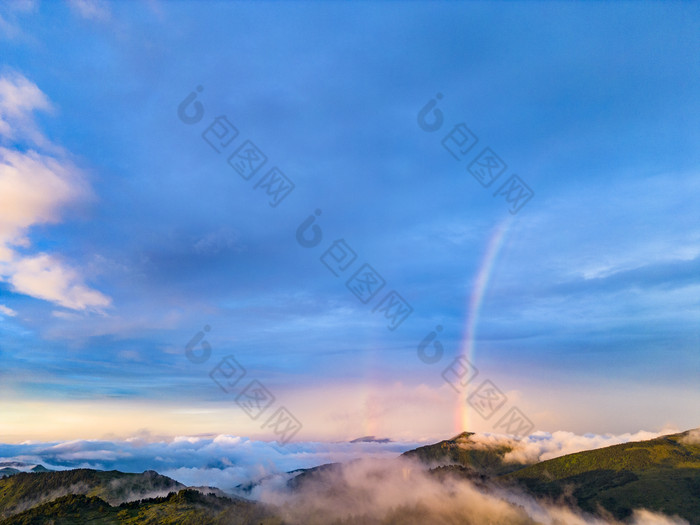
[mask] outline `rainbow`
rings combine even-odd
[[[494,229],[489,239],[477,272],[467,310],[467,316],[460,351],[460,355],[466,358],[469,362],[474,363],[475,355],[475,334],[479,313],[496,260],[512,221],[510,216],[499,223]],[[459,433],[469,430],[469,408],[464,395],[460,395],[456,400],[455,411],[455,432]]]

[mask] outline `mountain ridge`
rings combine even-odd
[[[629,521],[637,509],[645,509],[682,518],[692,525],[700,525],[700,432],[693,430],[647,440],[624,443],[575,453],[529,464],[512,462],[507,455],[519,446],[514,440],[481,439],[476,433],[464,432],[449,439],[407,451],[398,457],[420,462],[432,478],[441,483],[450,478],[467,480],[481,490],[519,490],[539,501],[560,504],[606,519]],[[28,525],[49,518],[57,525],[76,523],[174,523],[191,524],[206,523],[246,525],[283,525],[274,507],[227,494],[214,487],[189,487],[151,470],[138,473],[84,469],[49,471],[43,467],[33,472],[18,472],[0,479],[0,525]],[[357,464],[353,461],[346,463],[332,463],[289,472],[296,475],[285,483],[292,496],[308,489],[343,490],[343,469]],[[340,481],[335,485],[328,485],[335,476]]]
[[[693,525],[700,525],[700,441],[692,442],[693,430],[659,437],[650,440],[624,443],[570,454],[530,465],[499,477],[504,483],[517,485],[536,497],[543,497],[552,499],[563,498],[585,511],[593,512],[602,507],[618,520],[630,518],[634,509],[641,507],[671,515],[678,515]]]

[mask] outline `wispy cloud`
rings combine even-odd
[[[690,431],[686,436],[682,437],[680,441],[683,443],[693,445],[700,445],[700,428],[698,428]]]
[[[35,111],[52,109],[47,96],[33,83],[18,73],[10,73],[0,79],[0,139],[6,143],[23,143],[34,149],[19,150],[0,146],[0,266],[0,278],[9,284],[14,292],[46,300],[73,310],[102,309],[110,305],[110,299],[100,292],[85,285],[79,270],[64,261],[56,254],[41,253],[28,254],[32,246],[30,235],[32,226],[59,222],[63,208],[90,200],[92,196],[84,175],[39,129],[34,118]]]
[[[498,443],[508,443],[514,448],[505,456],[504,460],[519,463],[533,463],[583,451],[605,447],[623,443],[653,439],[660,436],[676,432],[670,429],[657,432],[640,431],[635,433],[628,433],[616,435],[612,434],[591,434],[579,435],[565,431],[558,431],[551,433],[539,432],[519,441],[515,441],[503,436],[490,436],[476,437],[477,440],[484,439]]]
[[[111,13],[109,5],[106,1],[96,0],[69,0],[69,5],[74,12],[80,16],[88,20],[99,21],[105,21],[110,19]]]
[[[17,313],[12,309],[4,305],[0,305],[0,314],[7,316],[12,317],[16,316]]]
[[[435,523],[439,524],[462,523],[468,524],[491,523],[594,525],[618,525],[617,520],[597,517],[582,512],[568,505],[536,500],[529,496],[490,485],[478,487],[470,481],[449,476],[441,479],[430,475],[423,465],[403,459],[391,460],[360,460],[336,469],[329,469],[303,482],[299,490],[291,491],[281,483],[268,483],[261,492],[261,500],[277,506],[286,522],[293,524],[318,525],[335,522],[362,523]],[[629,523],[636,525],[687,525],[685,520],[666,516],[638,508]]]
[[[152,437],[146,433],[142,436],[116,441],[92,440],[79,440],[51,443],[34,442],[12,445],[0,443],[0,461],[18,461],[33,465],[40,464],[58,469],[86,467],[106,470],[113,469],[132,472],[139,472],[149,469],[156,470],[188,485],[209,485],[231,490],[239,484],[301,468],[308,468],[327,463],[351,461],[362,457],[375,458],[391,458],[418,445],[414,442],[362,443],[336,442],[306,442],[292,443],[282,446],[274,442],[257,441],[242,437],[225,435],[211,436],[184,436],[165,439]]]
[[[11,41],[15,41],[27,38],[22,30],[18,19],[21,15],[31,13],[38,9],[38,0],[9,0],[0,7],[0,38],[4,38]]]
[[[405,523],[408,516],[421,516],[421,522],[440,523],[476,523],[493,522],[586,525],[618,525],[617,521],[585,514],[569,505],[537,500],[520,492],[487,483],[478,487],[468,480],[430,475],[426,466],[398,456],[402,452],[414,448],[418,443],[398,443],[300,442],[281,447],[276,444],[227,435],[209,436],[182,436],[165,440],[152,438],[145,434],[122,441],[87,441],[83,440],[49,443],[34,442],[15,445],[0,445],[0,462],[25,471],[38,463],[55,469],[90,468],[136,472],[153,469],[188,486],[212,486],[274,505],[288,523],[319,524],[349,519],[353,522],[372,523],[386,518]],[[576,439],[575,448],[584,448],[648,438],[652,434],[643,432],[616,436],[579,436],[556,432],[548,435],[530,436],[534,441],[549,442],[561,452]],[[637,508],[629,523],[636,525],[684,525],[686,521]],[[287,483],[295,474],[293,470],[340,462],[340,467],[320,472],[291,491]],[[505,436],[477,435],[470,440],[486,447],[504,443]],[[238,485],[247,487],[244,493]]]
[[[352,443],[347,441],[329,442],[312,441],[292,442],[282,446],[276,442],[260,441],[233,435],[198,435],[165,438],[144,432],[133,437],[119,440],[75,440],[49,443],[40,441],[17,444],[0,444],[0,461],[21,461],[31,464],[40,463],[53,468],[76,468],[81,467],[135,471],[153,469],[167,474],[185,484],[207,484],[228,488],[252,479],[333,462],[348,462],[358,458],[384,459],[397,457],[403,452],[427,443],[412,441],[363,442]],[[514,450],[505,457],[506,461],[521,463],[533,463],[573,453],[622,443],[652,439],[671,432],[640,432],[614,435],[578,435],[570,432],[559,431],[551,433],[538,432],[518,442],[504,435],[483,433],[472,435],[469,440],[469,447],[508,445]]]
[[[14,140],[27,139],[40,146],[48,146],[48,141],[39,130],[34,117],[34,111],[51,111],[53,107],[44,93],[32,82],[22,75],[16,72],[9,72],[0,78],[0,135],[6,140]]]

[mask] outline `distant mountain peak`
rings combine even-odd
[[[473,432],[465,431],[448,440],[450,441],[454,441],[467,440],[472,436],[476,434]]]
[[[389,443],[393,441],[388,438],[376,438],[372,435],[368,436],[364,436],[350,441],[350,443]]]
[[[484,442],[472,438],[476,433],[464,431],[450,439],[433,444],[424,446],[405,452],[402,456],[416,459],[427,465],[434,466],[457,465],[468,467],[481,474],[497,475],[512,471],[522,466],[516,462],[506,461],[506,455],[514,449],[510,443],[490,442]]]

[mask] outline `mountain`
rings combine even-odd
[[[83,523],[133,525],[155,525],[167,523],[182,525],[282,525],[281,521],[273,516],[261,505],[250,502],[222,498],[212,494],[206,495],[192,489],[184,489],[177,493],[173,492],[164,497],[154,498],[112,506],[100,498],[83,495],[67,495],[39,505],[1,521],[1,525],[31,525],[41,523],[50,523],[54,525],[72,525]]]
[[[502,442],[487,442],[480,440],[475,433],[464,432],[452,438],[405,452],[400,456],[418,461],[429,467],[429,473],[439,481],[447,477],[458,477],[470,481],[483,488],[499,475],[505,474],[523,467],[523,464],[505,461],[505,456],[513,450],[513,445]],[[287,481],[287,486],[293,490],[300,490],[311,484],[318,489],[328,488],[332,485],[334,490],[345,490],[342,473],[344,468],[351,463],[332,463],[289,472],[296,475]]]
[[[607,513],[619,520],[629,519],[635,509],[643,508],[669,515],[678,515],[693,525],[700,525],[700,431],[696,430],[639,442],[632,442],[568,455],[529,465],[518,464],[505,461],[506,456],[518,443],[506,441],[502,444],[485,442],[472,433],[466,432],[447,440],[406,452],[402,456],[417,459],[430,467],[431,474],[439,478],[450,476],[467,479],[483,487],[497,485],[521,489],[535,497],[567,503],[591,514]]]
[[[339,463],[330,463],[308,468],[301,468],[286,472],[287,479],[286,486],[293,490],[297,490],[301,488],[309,482],[317,482],[323,479],[323,475],[329,473],[340,473],[345,464]],[[234,487],[233,492],[244,497],[249,497],[253,494],[253,490],[261,486],[263,483],[267,482],[280,475],[274,474],[270,474]]]
[[[293,523],[380,523],[384,524],[470,521],[463,508],[454,506],[459,497],[452,483],[442,483],[450,478],[469,479],[482,494],[497,494],[514,489],[559,507],[564,504],[603,518],[627,521],[636,509],[646,509],[668,515],[678,515],[693,525],[700,525],[700,431],[690,431],[646,441],[627,443],[568,455],[529,465],[508,462],[508,454],[519,446],[517,442],[508,440],[499,441],[465,432],[451,439],[406,452],[402,456],[422,461],[427,467],[431,479],[436,481],[436,507],[450,513],[441,521],[424,507],[407,504],[391,505],[389,514],[377,521],[369,514],[362,514],[364,502],[373,488],[391,479],[391,470],[370,462],[369,471],[362,462],[336,463],[289,472],[294,477],[287,482],[292,498],[300,497],[302,515],[294,515]],[[0,480],[0,525],[23,525],[49,523],[56,525],[84,523],[107,524],[160,524],[283,525],[278,513],[285,510],[244,499],[228,496],[212,487],[187,488],[172,479],[152,471],[135,474],[77,469],[72,471],[44,472],[19,472]],[[349,501],[358,514],[343,521],[324,520],[315,513],[333,501],[343,505]],[[409,467],[399,475],[404,479],[412,474]],[[512,523],[535,523],[523,515],[523,519]],[[317,500],[321,502],[317,510],[313,503]],[[6,465],[6,470],[18,470]]]
[[[0,479],[0,519],[66,495],[84,495],[90,497],[97,497],[114,506],[129,500],[166,495],[170,492],[182,490],[185,486],[167,477],[152,471],[136,474],[123,473],[116,471],[100,471],[88,469],[78,469],[66,471],[19,473]]]
[[[475,439],[475,433],[464,432],[450,439],[438,443],[421,447],[406,452],[401,455],[416,460],[433,467],[449,465],[460,465],[479,474],[498,475],[510,472],[523,467],[521,463],[513,463],[504,461],[505,455],[513,450],[513,445],[501,443],[488,443]]]
[[[375,436],[366,436],[357,438],[350,441],[349,443],[389,443],[393,440],[386,438],[375,438]]]
[[[22,472],[50,472],[50,470],[46,468],[42,465],[35,465],[30,468],[30,466],[24,463],[20,462],[0,462],[0,478],[7,476],[13,475]]]
[[[299,489],[309,482],[316,482],[323,479],[324,474],[332,473],[341,474],[344,464],[340,463],[329,463],[314,467],[290,472],[296,474],[293,478],[289,479],[287,483],[288,487],[295,490]]]
[[[534,496],[565,500],[593,514],[601,507],[618,519],[627,519],[635,508],[644,508],[670,515],[678,515],[694,525],[700,525],[700,441],[695,430],[673,435],[669,435],[646,441],[626,443],[567,455],[528,466],[500,477],[501,481],[518,485]]]

